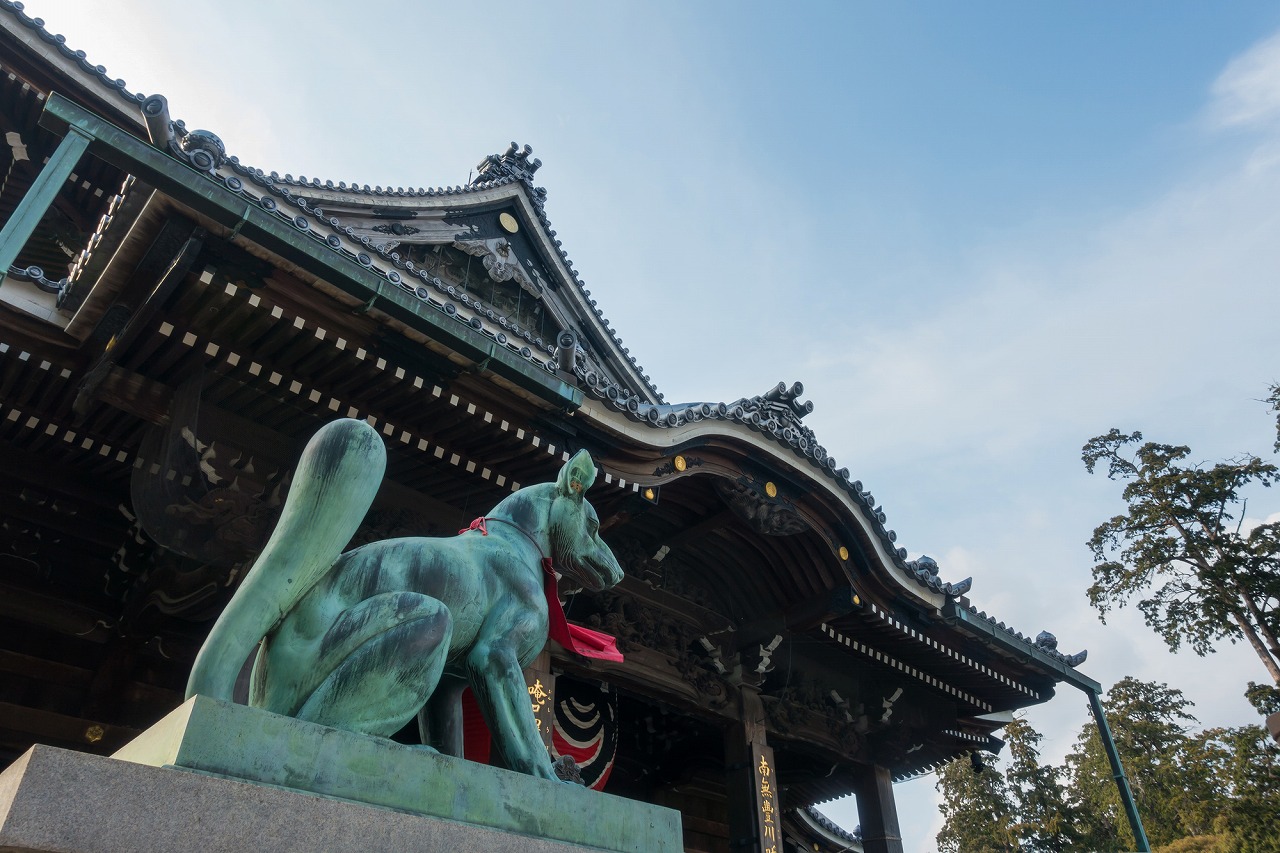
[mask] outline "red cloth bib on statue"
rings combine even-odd
[[[544,591],[548,606],[549,622],[549,637],[555,640],[567,649],[586,657],[620,662],[624,660],[622,653],[617,649],[616,638],[611,635],[568,623],[558,596],[556,575],[550,558],[543,558],[542,563],[545,578]]]
[[[568,650],[586,657],[620,662],[625,659],[616,646],[616,638],[611,635],[568,623],[558,596],[557,581],[551,558],[542,556],[542,565],[544,576],[544,592],[548,607],[549,627],[548,635]],[[479,531],[484,536],[488,536],[487,521],[500,521],[513,527],[537,545],[536,540],[526,531],[507,520],[478,517],[470,525],[459,532]]]

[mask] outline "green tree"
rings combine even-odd
[[[1019,841],[1021,850],[1049,853],[1079,849],[1073,813],[1068,805],[1066,791],[1062,783],[1063,770],[1040,762],[1039,747],[1043,738],[1024,718],[1017,718],[1006,727],[1005,736],[1009,751],[1009,766],[1005,774],[1005,781],[1014,803],[1015,819],[1013,830]]]
[[[1273,450],[1280,454],[1280,382],[1270,387],[1270,395],[1265,402],[1269,403],[1272,409],[1276,414],[1276,427],[1277,435]]]
[[[1203,731],[1190,737],[1181,762],[1181,771],[1186,794],[1174,797],[1174,805],[1186,829],[1193,834],[1156,849],[1160,853],[1280,853],[1280,749],[1259,725],[1234,728],[1216,728]]]
[[[1280,713],[1280,688],[1267,685],[1261,685],[1250,681],[1245,692],[1245,697],[1263,717],[1275,713]]]
[[[978,771],[970,761],[958,760],[944,767],[936,787],[943,795],[942,812],[946,822],[936,839],[940,850],[952,853],[986,853],[990,851],[1022,851],[1026,853],[1052,853],[1074,849],[1075,836],[1059,768],[1040,764],[1039,747],[1043,737],[1023,719],[1018,718],[1006,726],[1004,735],[1008,748],[1008,762],[991,755],[984,756],[986,767]]]
[[[1251,455],[1212,465],[1188,465],[1189,447],[1143,442],[1141,432],[1125,434],[1114,429],[1085,443],[1081,456],[1089,472],[1103,465],[1110,479],[1125,481],[1123,495],[1128,511],[1098,526],[1088,544],[1095,561],[1089,599],[1102,616],[1136,596],[1146,622],[1175,650],[1185,643],[1200,656],[1210,652],[1216,640],[1245,641],[1252,647],[1276,685],[1280,681],[1280,523],[1265,523],[1243,531],[1244,490],[1257,485],[1268,487],[1280,480],[1278,467]],[[1275,387],[1271,400],[1280,412],[1280,386]]]
[[[1213,802],[1216,793],[1211,785],[1204,784],[1184,772],[1188,747],[1192,743],[1186,724],[1196,720],[1188,711],[1192,703],[1178,690],[1161,683],[1148,682],[1126,677],[1114,685],[1102,703],[1150,842],[1155,847],[1208,829],[1212,824],[1188,826],[1188,819],[1204,817],[1194,806]],[[1066,766],[1070,798],[1077,819],[1078,849],[1103,850],[1133,850],[1136,844],[1126,818],[1096,726],[1091,723],[1083,726]]]
[[[1222,851],[1236,853],[1280,853],[1280,748],[1260,725],[1213,729],[1201,733],[1200,740],[1223,757],[1215,765],[1222,797],[1222,809],[1215,821],[1215,830],[1223,835]]]
[[[983,756],[990,765],[979,769],[968,760],[954,760],[940,771],[936,787],[941,794],[944,826],[935,838],[940,853],[1011,853],[1019,849],[1014,828],[1014,804],[1004,777],[996,768],[997,761],[994,757]]]
[[[1149,839],[1156,853],[1280,853],[1280,749],[1259,725],[1191,732],[1192,703],[1178,690],[1161,683],[1125,678],[1113,685],[1103,704]],[[955,761],[941,772],[937,786],[943,797],[944,828],[937,836],[938,849],[950,853],[1043,852],[1077,850],[1127,850],[1136,848],[1095,724],[1085,724],[1064,767],[1042,766],[1038,750],[1042,738],[1024,719],[1016,719],[1005,728],[1007,749],[1003,758],[988,756],[986,769],[976,773],[969,761]]]

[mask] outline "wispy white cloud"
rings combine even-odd
[[[858,327],[846,346],[835,340],[815,341],[803,373],[827,389],[827,400],[848,400],[846,407],[816,412],[815,420],[851,429],[859,455],[872,459],[988,448],[997,455],[1070,435],[1079,440],[1130,419],[1134,412],[1203,395],[1204,399],[1233,395],[1245,406],[1262,391],[1280,355],[1274,329],[1275,277],[1280,267],[1280,209],[1273,203],[1280,191],[1280,161],[1263,170],[1243,165],[1172,189],[1141,208],[1075,233],[1059,234],[1047,261],[1028,260],[1020,246],[991,251],[974,270],[957,270],[953,290],[966,296],[938,305],[923,304],[901,322],[886,324],[881,316]],[[1211,413],[1191,409],[1182,413],[1194,421]],[[849,416],[874,411],[874,420]]]
[[[1211,89],[1214,99],[1209,108],[1209,115],[1214,122],[1222,126],[1255,126],[1280,122],[1280,32],[1254,45],[1230,62],[1216,80]]]
[[[1256,528],[1264,524],[1273,524],[1280,523],[1280,512],[1274,512],[1264,518],[1260,518],[1249,516],[1245,516],[1240,522],[1240,530],[1241,534],[1246,536]]]

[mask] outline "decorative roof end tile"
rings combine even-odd
[[[477,174],[468,186],[474,186],[478,183],[506,178],[513,178],[531,183],[534,175],[543,163],[538,159],[529,159],[533,149],[528,145],[521,147],[515,142],[511,142],[506,152],[500,155],[495,154],[486,156],[477,166]]]
[[[1034,643],[1040,648],[1046,650],[1053,651],[1057,649],[1058,643],[1056,636],[1048,631],[1041,631],[1037,636]]]

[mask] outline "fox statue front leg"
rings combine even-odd
[[[537,655],[545,643],[547,632],[547,619],[545,605],[539,610],[534,600],[529,606],[497,608],[489,614],[475,643],[467,654],[466,667],[469,683],[490,731],[493,763],[511,770],[549,779],[555,779],[547,749],[538,734],[522,668]]]

